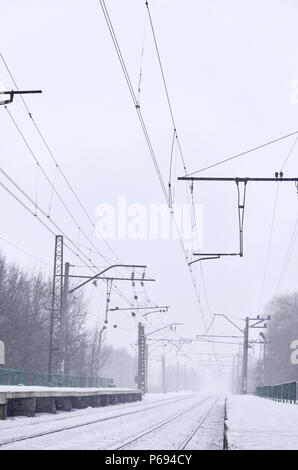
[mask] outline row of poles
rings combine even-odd
[[[161,363],[161,390],[163,394],[167,393],[169,386],[167,378],[166,358],[165,347],[168,343],[173,345],[172,340],[164,338],[161,339],[149,336],[157,332],[173,326],[179,325],[179,323],[172,323],[156,330],[146,333],[144,324],[140,322],[138,324],[137,363],[137,371],[136,382],[138,387],[142,392],[144,394],[148,392],[149,370],[149,361],[151,353],[155,351],[156,347],[152,350],[149,349],[149,342],[154,345],[158,343],[157,347],[162,346]],[[176,390],[177,393],[182,387],[184,390],[189,378],[184,368],[185,375],[182,379],[182,385],[180,382],[180,365],[177,359],[175,374],[175,385],[172,384],[172,390]],[[194,383],[190,384],[194,389]]]
[[[55,247],[53,281],[51,313],[50,330],[50,341],[48,373],[56,373],[65,374],[69,373],[66,337],[67,325],[67,320],[68,298],[69,293],[86,284],[86,280],[81,284],[75,288],[69,290],[70,267],[70,263],[63,261],[63,236],[56,234],[55,241]],[[243,334],[241,386],[241,393],[247,394],[248,370],[248,353],[253,344],[264,344],[264,349],[268,342],[264,334],[260,333],[263,339],[262,343],[259,341],[253,341],[249,339],[249,330],[255,328],[267,328],[266,321],[270,320],[270,316],[264,317],[257,316],[256,318],[252,318],[246,317],[244,331],[233,323]],[[138,388],[145,394],[148,390],[148,364],[149,358],[148,337],[145,333],[145,326],[140,321],[138,324],[138,351],[137,382]],[[166,377],[165,354],[163,349],[161,360],[162,378],[162,392],[166,393]],[[104,324],[100,331],[99,340],[101,342],[103,333],[106,327]],[[160,329],[163,329],[178,324],[171,324]],[[91,280],[98,277],[94,276],[87,279]],[[233,368],[239,370],[239,364]],[[71,276],[74,277],[82,277],[80,276]]]

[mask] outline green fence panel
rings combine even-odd
[[[32,371],[17,370],[0,368],[0,385],[24,385],[28,386],[32,385],[37,386],[60,387],[73,387],[82,388],[91,387],[89,388],[98,387],[114,387],[114,380],[110,378],[96,377],[88,377],[56,374],[40,373]]]
[[[285,402],[296,403],[297,397],[297,382],[289,382],[285,383],[271,386],[260,386],[256,387],[256,395],[260,397],[270,398],[276,401],[281,401]]]

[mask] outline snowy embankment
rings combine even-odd
[[[294,404],[277,402],[249,395],[243,396],[231,395],[227,397],[227,418],[226,422],[227,430],[227,438],[229,450],[298,450],[298,406]]]

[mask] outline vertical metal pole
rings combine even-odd
[[[148,368],[149,370],[149,350],[148,345],[145,337],[145,393],[148,393],[149,381]]]
[[[58,372],[60,368],[60,358],[61,352],[59,351],[61,342],[60,336],[61,334],[61,319],[62,307],[63,285],[63,235],[55,235],[55,242],[54,267],[53,276],[52,299],[50,323],[50,333],[49,356],[48,370],[49,374]]]
[[[249,335],[249,319],[250,318],[246,317],[245,322],[244,336],[243,349],[243,354],[242,375],[242,384],[241,391],[242,395],[247,393],[247,389],[248,369],[248,355]]]
[[[139,321],[138,328],[138,372],[137,376],[138,382],[138,389],[142,391],[143,395],[145,393],[146,375],[146,351],[145,353],[146,347],[146,342],[144,325],[140,322]]]

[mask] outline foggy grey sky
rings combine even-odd
[[[2,23],[0,33],[1,50],[21,89],[41,88],[44,94],[28,97],[27,102],[61,166],[94,219],[96,206],[101,203],[116,203],[119,195],[125,195],[129,203],[163,203],[163,197],[98,1],[56,0],[39,2],[35,0],[1,0]],[[294,0],[204,1],[151,0],[150,5],[188,171],[194,171],[216,161],[296,130],[298,105],[291,103],[291,83],[298,78],[297,46],[298,34],[297,27],[298,5]],[[261,313],[259,303],[276,188],[276,184],[252,184],[248,184],[244,239],[244,258],[205,262],[203,266],[211,312],[228,314],[235,317]],[[172,305],[163,322],[183,321],[186,325],[178,331],[188,337],[203,331],[200,314],[181,249],[178,241],[112,241],[111,245],[123,262],[148,264],[148,273],[158,280],[146,290],[155,303]],[[237,204],[236,186],[232,183],[203,183],[195,185],[195,200],[204,206],[204,251],[235,251],[238,247]],[[168,174],[172,128],[151,34],[148,28],[145,43],[141,106],[165,181]],[[0,188],[2,213],[0,234],[48,263],[51,271],[54,241],[47,231]],[[132,81],[137,89],[146,2],[138,0],[107,0],[107,4]],[[290,238],[298,213],[298,197],[293,184],[281,184],[262,308],[274,294]],[[35,198],[36,166],[2,106],[0,110],[0,165]],[[296,138],[292,137],[279,143],[204,173],[213,176],[273,176],[281,167]],[[46,170],[53,178],[55,169],[20,103],[16,101],[10,108]],[[113,344],[125,345],[135,340],[135,323],[125,316],[114,318],[119,326],[133,331],[109,331],[109,337]],[[91,238],[93,229],[59,176],[57,186]],[[52,215],[76,241],[79,234],[58,201],[54,199]],[[298,252],[295,248],[285,276],[282,292],[290,292],[297,288],[296,261]],[[0,240],[0,247],[9,259],[37,270],[40,266]],[[88,288],[85,295],[91,297],[93,314],[103,313],[103,296],[93,288]],[[40,175],[38,185],[38,201],[47,208],[51,192]],[[297,176],[297,146],[284,170],[285,176]],[[0,80],[11,89],[12,83],[4,67],[0,62]],[[201,289],[202,307],[210,321],[203,289]],[[182,201],[181,183],[177,183],[177,196]],[[98,241],[98,248],[110,256],[103,243]],[[232,331],[219,322],[217,331]],[[80,264],[71,254],[66,254],[70,262]],[[112,297],[112,305],[121,305],[121,300]],[[128,285],[123,291],[131,297],[131,289]],[[176,176],[183,173],[179,164]]]

